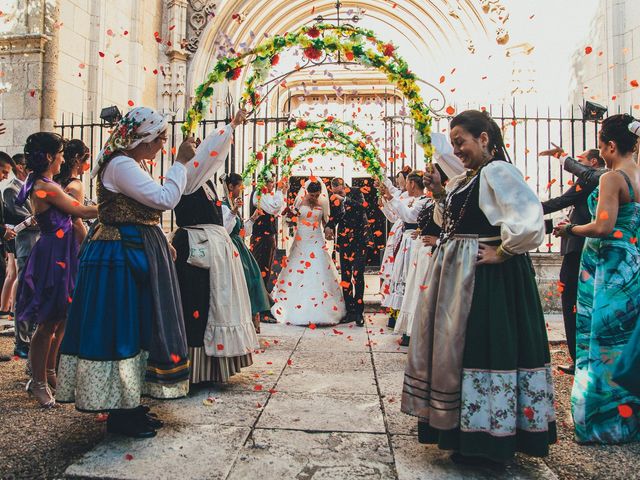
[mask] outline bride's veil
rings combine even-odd
[[[323,212],[323,218],[326,223],[329,220],[330,212],[330,200],[328,192],[325,184],[320,178],[316,177],[321,187],[321,193],[318,200]],[[299,190],[294,201],[294,207],[298,210],[307,192],[307,187],[311,180],[307,179],[302,185]]]

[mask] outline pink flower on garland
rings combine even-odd
[[[285,142],[285,144],[287,147],[288,148],[294,148],[296,144],[295,143],[292,139],[288,138],[287,138]]]
[[[276,66],[279,62],[280,61],[280,57],[278,53],[271,58],[270,62],[272,66]]]
[[[307,126],[307,122],[303,119],[299,119],[296,124],[296,128],[301,129],[305,129]]]
[[[395,48],[392,44],[388,43],[383,46],[383,54],[388,57],[390,57],[394,54]]]

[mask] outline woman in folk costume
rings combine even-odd
[[[386,187],[382,187],[383,196],[390,206],[397,214],[399,218],[403,223],[402,230],[402,237],[395,250],[389,294],[385,299],[384,306],[398,312],[401,308],[405,290],[407,276],[410,268],[411,254],[411,249],[414,244],[412,236],[418,226],[417,222],[418,216],[426,204],[432,202],[424,194],[423,171],[413,171],[408,175],[406,183],[407,198],[403,199],[394,196]]]
[[[98,158],[91,176],[96,180],[98,203],[98,224],[86,241],[80,256],[79,272],[68,317],[68,323],[61,351],[57,397],[59,401],[75,401],[76,409],[89,412],[110,412],[106,430],[138,438],[152,437],[163,423],[148,414],[148,408],[141,405],[141,396],[145,395],[160,399],[171,399],[185,396],[188,391],[189,364],[180,297],[172,251],[160,226],[162,211],[172,209],[178,202],[187,182],[187,165],[194,155],[196,142],[188,138],[180,147],[174,165],[166,171],[164,186],[155,182],[147,169],[146,163],[152,161],[166,142],[167,123],[163,116],[149,108],[139,107],[128,112],[115,127]]]
[[[223,179],[226,186],[226,197],[223,202],[222,209],[224,227],[229,234],[240,256],[243,268],[251,305],[251,311],[256,332],[260,334],[260,315],[269,312],[273,303],[265,287],[261,274],[260,268],[244,240],[247,233],[239,210],[243,206],[242,198],[243,184],[242,177],[236,173],[232,173]],[[246,224],[251,225],[253,221],[249,220]]]
[[[233,139],[233,129],[244,121],[246,114],[245,110],[239,110],[230,124],[213,132],[199,145],[193,162],[188,165],[189,178],[183,195],[175,209],[177,229],[173,237],[172,243],[177,252],[176,266],[180,287],[189,356],[191,367],[189,380],[193,384],[204,382],[225,382],[242,368],[252,364],[251,352],[259,346],[252,320],[251,306],[241,259],[229,235],[223,225],[222,205],[211,179],[218,170],[223,167]]]
[[[380,271],[380,291],[382,305],[384,306],[386,299],[390,294],[390,285],[396,248],[402,238],[402,230],[404,223],[383,196],[379,198],[379,205],[381,210],[389,222],[392,222],[392,227],[389,231],[383,255]],[[396,185],[395,187],[389,179],[385,180],[384,185],[393,195],[403,199],[409,196],[405,189],[406,183],[406,179],[411,170],[410,166],[405,166],[396,176]],[[389,326],[392,327],[395,323],[396,314],[392,311],[389,320]]]
[[[546,456],[552,443],[556,442],[556,430],[550,357],[544,318],[531,262],[527,252],[540,244],[545,236],[542,209],[538,198],[525,182],[520,171],[509,162],[499,126],[484,112],[466,111],[452,119],[450,136],[456,154],[468,171],[451,179],[445,190],[435,169],[425,176],[425,182],[436,200],[434,218],[443,231],[428,270],[425,294],[418,303],[406,368],[401,408],[404,412],[418,417],[418,436],[421,443],[437,443],[440,448],[454,450],[452,460],[456,462],[501,465],[512,458],[517,450],[535,456]]]
[[[627,114],[617,114],[604,119],[599,135],[599,151],[610,171],[601,176],[599,185],[587,199],[593,220],[585,225],[564,224],[556,228],[556,234],[582,236],[587,238],[582,252],[577,301],[576,369],[571,398],[576,438],[578,442],[621,443],[640,440],[640,397],[638,364],[640,301],[640,265],[637,239],[640,226],[640,169],[633,158],[637,145],[640,123]]]
[[[412,255],[402,304],[394,330],[395,334],[402,334],[400,346],[408,346],[418,299],[426,289],[426,276],[430,262],[431,256],[441,232],[441,227],[434,222],[433,217],[435,205],[434,201],[429,201],[423,207],[418,216],[418,227],[412,236],[414,243],[412,247]],[[444,134],[434,133],[432,137],[432,144],[434,148],[434,158],[438,163],[434,166],[439,169],[443,179],[451,178],[463,172],[464,168],[461,161],[453,154],[453,149]]]

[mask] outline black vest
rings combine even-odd
[[[448,211],[447,217],[458,225],[452,234],[475,234],[481,237],[499,237],[501,233],[500,227],[491,225],[486,216],[480,208],[479,203],[479,196],[480,176],[478,175],[472,180],[470,185],[465,188],[464,187],[447,199]],[[466,207],[463,207],[466,201]],[[468,202],[466,200],[469,195]]]
[[[186,227],[200,224],[207,225],[211,224],[223,226],[222,204],[217,195],[217,193],[211,181],[206,181],[215,196],[211,200],[205,191],[204,187],[201,187],[193,193],[188,195],[183,195],[174,210],[175,213],[176,223],[179,227]]]

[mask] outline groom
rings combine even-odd
[[[340,255],[340,260],[343,294],[347,311],[347,315],[343,323],[355,321],[358,326],[364,326],[364,272],[367,258],[368,246],[371,237],[369,224],[366,211],[364,196],[360,190],[347,188],[341,178],[334,178],[331,183],[331,216],[325,228],[325,238],[332,239],[336,230],[336,245]]]

